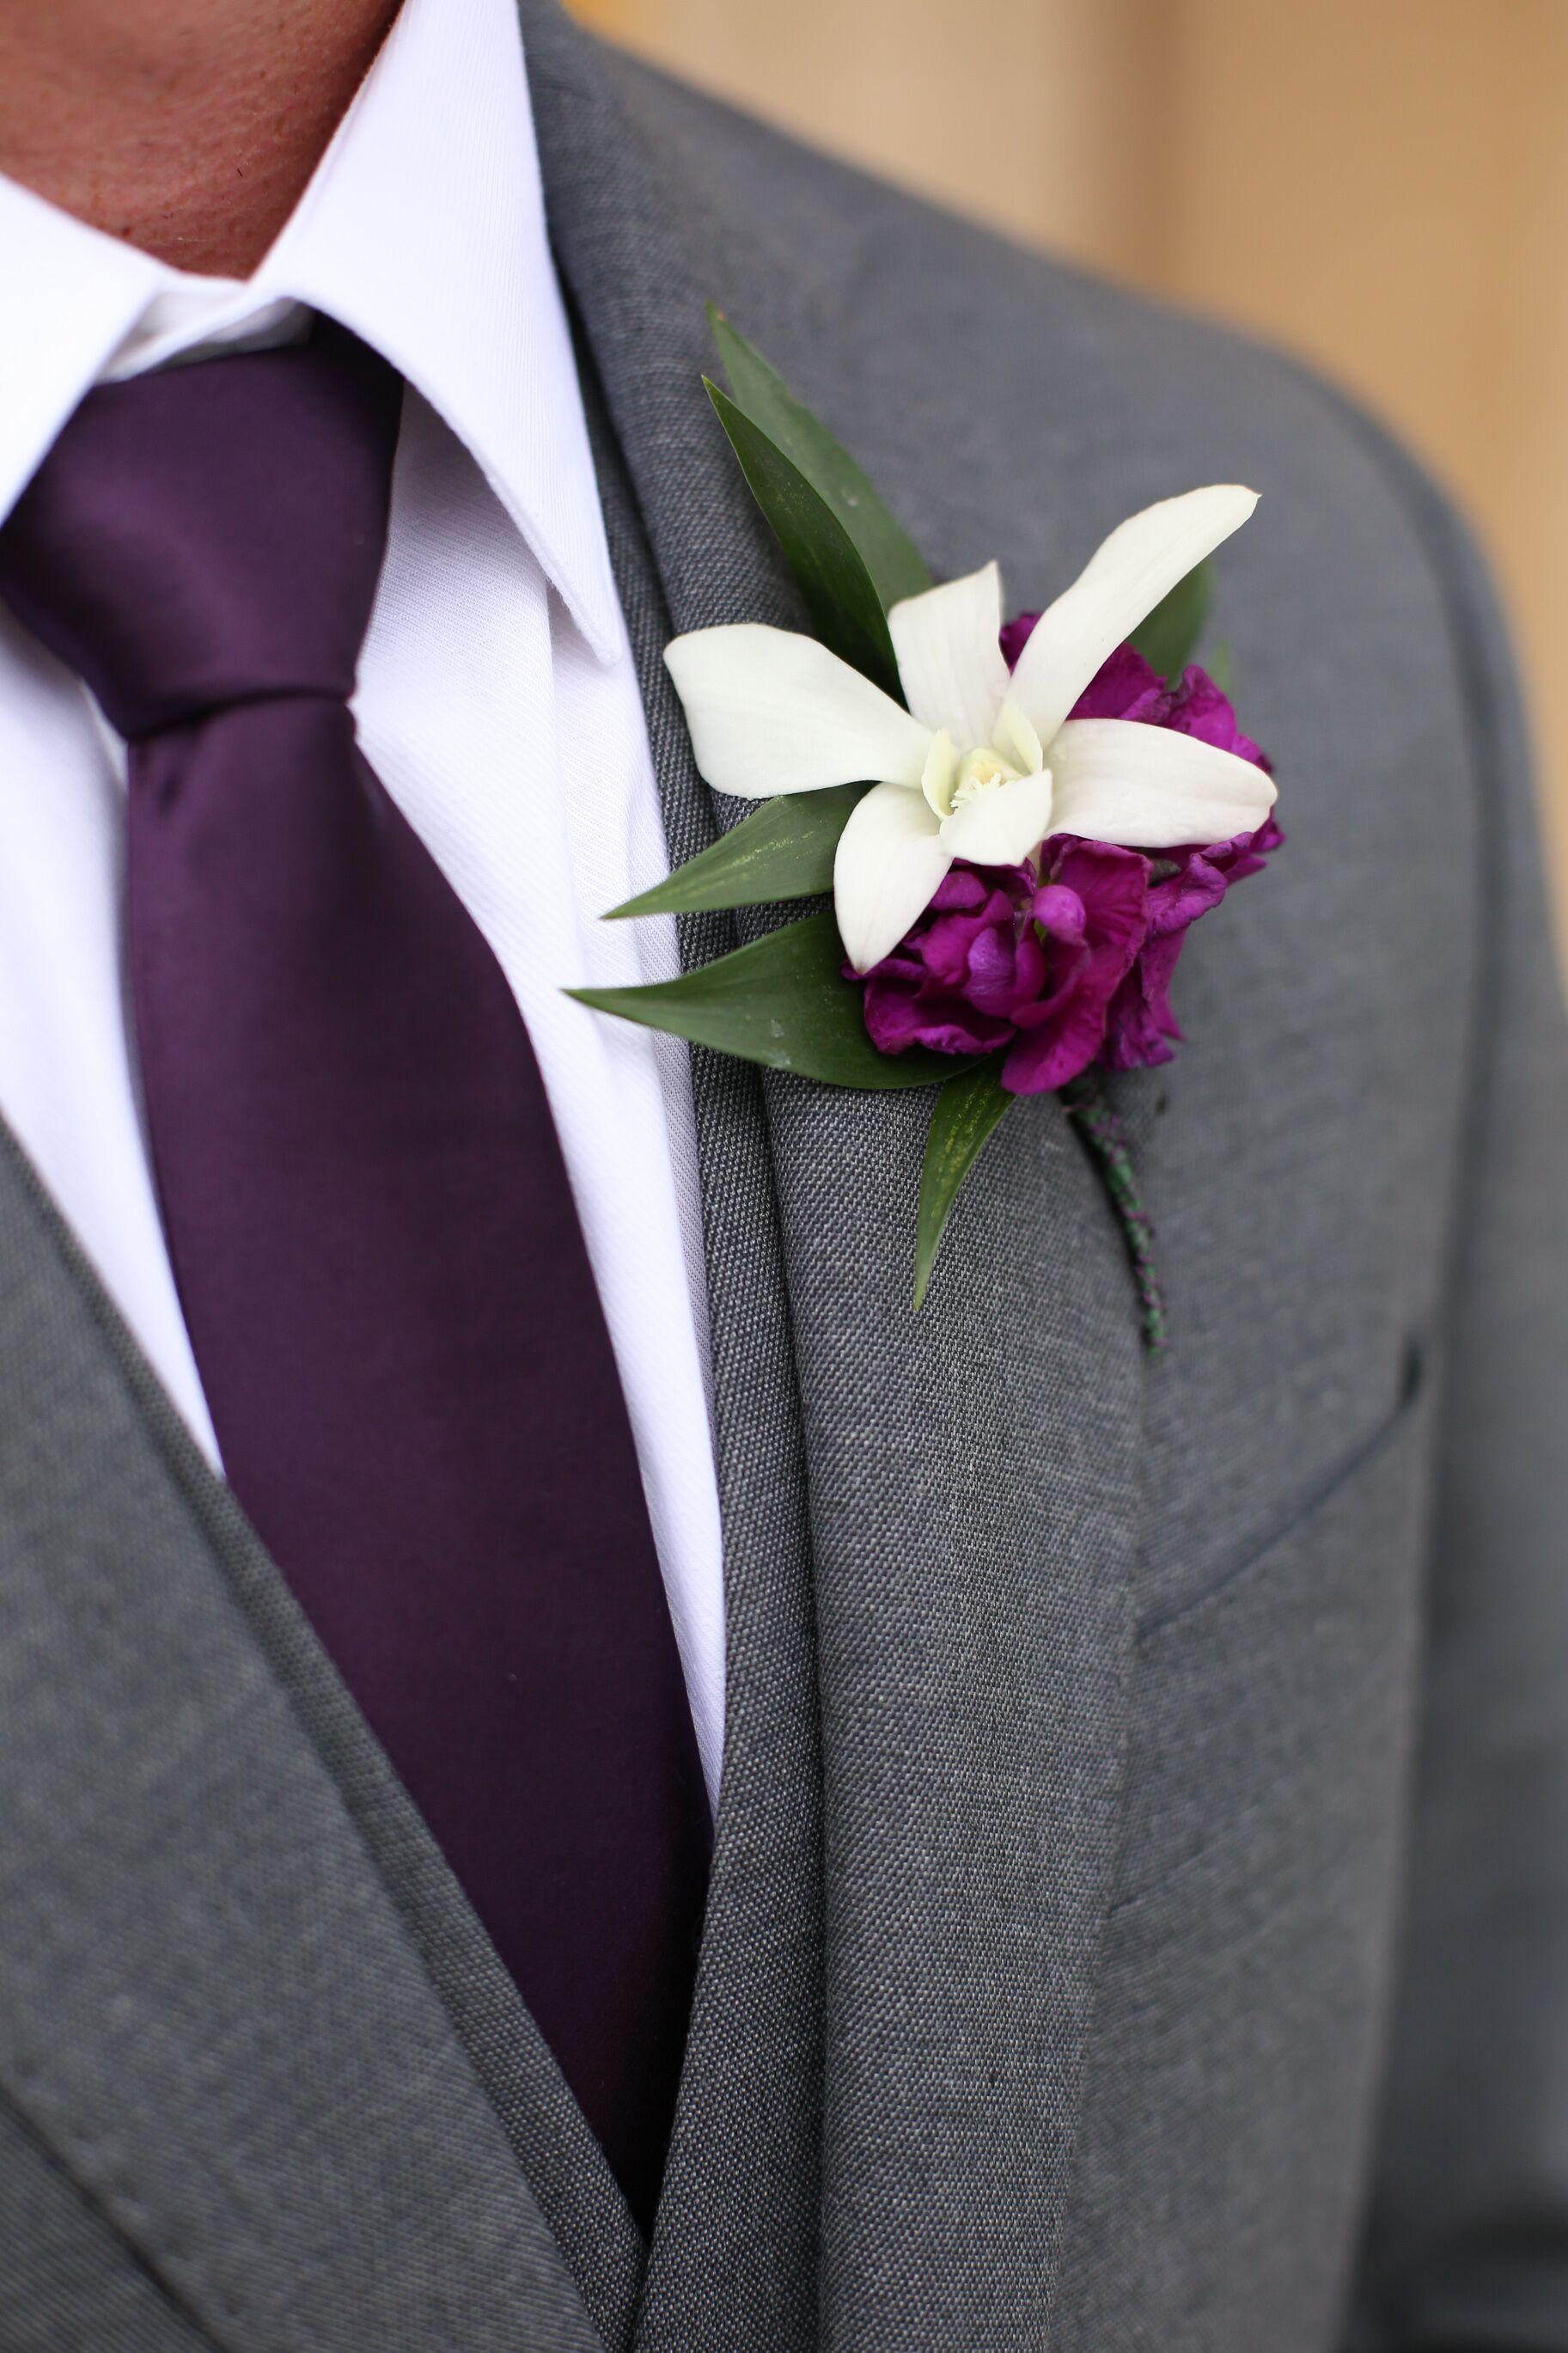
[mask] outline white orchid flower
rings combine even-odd
[[[1104,661],[1188,572],[1248,519],[1258,501],[1251,490],[1221,484],[1161,501],[1125,521],[1106,539],[1075,583],[1041,616],[1011,677],[999,646],[1003,589],[996,564],[897,604],[887,617],[907,709],[816,639],[762,624],[701,629],[673,639],[665,657],[686,711],[699,771],[718,792],[754,799],[873,779],[845,828],[837,851],[834,889],[837,921],[851,964],[862,973],[889,954],[925,909],[954,859],[986,865],[1021,865],[1053,833],[1067,833],[1145,850],[1225,840],[1260,825],[1276,796],[1270,781],[1253,763],[1176,732],[1127,721],[1068,717]]]

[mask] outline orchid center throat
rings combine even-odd
[[[983,795],[1019,777],[1022,772],[1012,765],[992,748],[984,747],[970,751],[958,765],[951,791],[950,810],[956,810]]]

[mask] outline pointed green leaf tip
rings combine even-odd
[[[1000,1074],[1003,1057],[997,1054],[948,1080],[940,1090],[933,1111],[922,1169],[918,1216],[913,1305],[917,1311],[923,1303],[949,1216],[963,1184],[1001,1118],[1019,1098],[1003,1090]]]
[[[824,911],[773,931],[754,943],[669,981],[639,987],[571,990],[577,1001],[725,1053],[829,1084],[872,1091],[907,1089],[948,1078],[952,1060],[917,1049],[895,1057],[879,1052],[866,1031],[861,987],[842,976],[844,951],[831,912]]]
[[[711,379],[704,379],[706,389],[760,508],[777,539],[807,606],[814,631],[832,651],[893,697],[900,696],[898,670],[884,609],[874,583],[847,530],[809,481],[767,435]]]
[[[766,904],[814,896],[832,889],[835,849],[851,812],[868,786],[852,785],[801,794],[783,795],[764,803],[709,848],[689,860],[659,884],[608,912],[605,920],[702,912]]]
[[[843,527],[866,569],[883,610],[931,586],[931,575],[912,541],[855,461],[809,409],[793,396],[780,374],[754,349],[713,303],[708,304],[708,316],[717,353],[727,375],[733,401],[799,472]]]
[[[1159,676],[1167,681],[1179,680],[1188,663],[1194,659],[1212,602],[1214,576],[1212,559],[1205,558],[1179,581],[1133,633],[1131,642]]]

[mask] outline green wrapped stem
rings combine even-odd
[[[1163,1351],[1169,1344],[1167,1312],[1153,1251],[1154,1229],[1142,1198],[1129,1142],[1097,1073],[1089,1072],[1062,1089],[1062,1100],[1096,1164],[1123,1234],[1140,1304],[1145,1345],[1152,1354]]]

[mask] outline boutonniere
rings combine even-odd
[[[773,904],[831,893],[831,903],[675,980],[642,987],[574,992],[586,1004],[812,1081],[863,1090],[932,1086],[932,1115],[915,1217],[914,1305],[921,1304],[957,1192],[1000,1120],[1030,1095],[1061,1094],[1100,1170],[1128,1242],[1151,1345],[1164,1344],[1163,1310],[1131,1155],[1100,1077],[1168,1060],[1181,1037],[1169,993],[1186,930],[1280,843],[1267,760],[1239,729],[1222,680],[1191,660],[1207,615],[1213,553],[1251,516],[1256,494],[1237,485],[1201,487],[1121,522],[1053,604],[1006,620],[997,565],[936,586],[912,543],[853,460],[726,320],[710,311],[731,392],[707,381],[708,395],[805,596],[815,637],[751,623],[701,629],[674,638],[664,656],[685,710],[699,772],[716,792],[762,806],[614,918]]]

